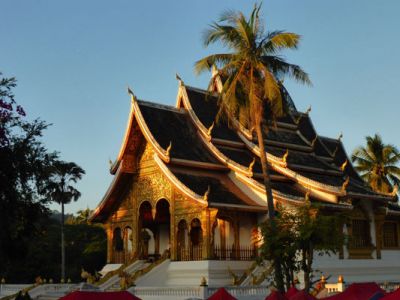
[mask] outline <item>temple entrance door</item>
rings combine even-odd
[[[143,259],[147,259],[149,255],[154,255],[155,251],[154,232],[154,224],[152,212],[152,207],[149,201],[144,201],[139,208],[139,227],[138,225],[139,247],[138,251],[139,255],[139,258]]]
[[[156,243],[155,248],[155,255],[162,255],[164,254],[169,255],[170,247],[170,205],[166,199],[162,199],[157,202],[156,207],[156,213],[154,222],[155,232],[155,239]]]
[[[141,231],[141,236],[142,258],[146,259],[150,256],[154,256],[155,252],[155,240],[153,232],[148,228],[143,228]]]
[[[124,257],[124,244],[123,239],[122,232],[120,227],[118,227],[114,229],[113,234],[113,242],[112,240],[113,248],[113,257],[114,257],[113,261],[116,263],[124,263],[125,258]]]

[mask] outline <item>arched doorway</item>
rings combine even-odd
[[[160,199],[156,205],[156,212],[155,216],[154,225],[155,231],[154,231],[156,242],[156,252],[155,250],[156,255],[162,255],[164,254],[169,255],[170,247],[170,218],[171,220],[170,211],[170,207],[169,202],[165,199]]]
[[[139,224],[138,229],[139,243],[138,248],[139,258],[143,259],[147,259],[149,255],[154,255],[155,251],[154,228],[154,224],[152,212],[152,207],[149,201],[145,201],[140,204],[139,210]]]
[[[122,231],[120,227],[116,227],[113,232],[112,242],[114,261],[117,263],[124,263],[124,243],[122,233]]]
[[[189,232],[190,238],[190,256],[191,260],[201,260],[202,258],[202,232],[201,223],[199,219],[196,218],[192,220],[190,228],[190,234]]]

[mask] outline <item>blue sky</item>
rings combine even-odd
[[[104,194],[112,178],[108,173],[109,159],[115,159],[123,138],[130,105],[126,89],[128,84],[139,98],[174,105],[177,90],[176,71],[188,85],[205,87],[209,78],[207,74],[196,78],[192,67],[196,60],[214,51],[223,51],[217,46],[205,49],[200,41],[203,30],[226,9],[241,10],[248,13],[255,3],[251,1],[197,1],[67,0],[0,0],[0,70],[4,75],[17,77],[16,99],[25,109],[31,119],[38,117],[54,125],[45,133],[44,141],[49,149],[60,151],[63,159],[76,162],[86,170],[87,174],[78,186],[82,193],[81,200],[66,207],[68,213],[87,207],[94,208]],[[318,0],[265,0],[261,11],[268,30],[280,29],[300,33],[303,37],[299,51],[283,53],[287,59],[302,66],[311,76],[313,87],[301,86],[288,80],[284,81],[298,108],[303,111],[312,104],[311,116],[319,134],[336,137],[342,132],[348,153],[364,142],[364,136],[380,132],[385,142],[400,146],[400,139],[397,131],[400,76],[399,1],[347,0],[324,1]]]

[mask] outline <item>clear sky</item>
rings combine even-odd
[[[222,51],[217,47],[206,49],[201,44],[201,34],[210,22],[216,19],[223,10],[230,9],[241,10],[248,13],[254,5],[253,1],[172,0],[168,1],[100,0],[0,0],[0,70],[8,77],[17,76],[16,100],[25,108],[30,119],[39,117],[54,125],[45,132],[44,142],[50,150],[60,150],[62,159],[76,162],[84,168],[87,174],[78,186],[82,193],[81,200],[66,207],[68,213],[87,207],[94,208],[104,195],[112,178],[108,172],[110,159],[116,158],[125,130],[130,104],[126,89],[128,84],[139,98],[174,105],[177,91],[176,71],[188,85],[206,87],[209,76],[196,77],[193,71],[193,62],[213,51]],[[264,0],[262,12],[267,29],[279,29],[300,33],[303,37],[299,51],[285,53],[287,60],[301,65],[311,76],[313,87],[300,86],[288,80],[285,83],[298,108],[303,111],[312,104],[311,116],[319,134],[336,137],[343,131],[343,140],[348,152],[364,142],[364,136],[380,132],[385,142],[400,146],[398,124],[400,73],[400,17],[400,0],[302,0]]]

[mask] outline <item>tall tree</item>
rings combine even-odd
[[[269,224],[265,224],[262,228],[264,243],[262,247],[262,256],[268,259],[274,254],[275,248],[278,248],[279,254],[282,259],[282,265],[284,273],[284,280],[287,288],[294,284],[294,274],[302,270],[304,289],[308,292],[311,287],[313,276],[313,265],[315,253],[328,255],[333,254],[337,254],[343,246],[344,242],[343,227],[343,216],[337,213],[327,213],[322,207],[307,200],[303,206],[287,208],[280,207],[276,219],[278,231],[274,232]]]
[[[400,161],[400,151],[393,145],[383,143],[381,136],[377,134],[373,136],[366,136],[366,147],[361,146],[355,149],[352,155],[352,160],[355,164],[355,169],[359,172],[361,176],[371,187],[375,191],[388,193],[393,191],[393,185],[400,185],[400,169],[398,165]]]
[[[281,89],[278,80],[286,76],[293,78],[300,83],[311,84],[309,77],[298,65],[288,63],[278,54],[284,49],[297,49],[300,39],[299,34],[281,31],[266,32],[259,16],[261,5],[255,5],[248,19],[242,12],[228,11],[221,15],[219,22],[214,22],[205,33],[204,38],[205,46],[218,42],[230,49],[231,53],[214,54],[203,58],[195,63],[195,69],[197,73],[210,70],[213,65],[219,66],[219,74],[225,81],[219,99],[220,109],[218,116],[222,114],[235,117],[243,123],[247,128],[255,130],[259,146],[263,177],[268,205],[268,215],[273,229],[275,230],[274,219],[275,214],[268,166],[266,156],[266,151],[264,142],[266,125],[284,113],[284,104],[282,100]],[[278,256],[274,256],[274,261],[276,285],[279,290],[283,290],[282,272]]]
[[[48,126],[45,122],[38,120],[26,121],[24,109],[15,102],[13,90],[16,85],[16,78],[5,78],[0,71],[0,229],[0,275],[12,281],[17,279],[13,271],[15,264],[24,258],[27,244],[39,234],[40,230],[38,220],[48,213],[46,205],[48,201],[45,188],[49,179],[47,175],[47,169],[57,157],[56,153],[48,151],[41,140],[43,132]]]
[[[72,201],[76,201],[80,198],[81,194],[73,185],[79,180],[81,179],[83,174],[85,174],[84,170],[76,164],[72,162],[56,161],[51,168],[51,173],[50,175],[51,181],[49,185],[50,194],[50,198],[55,202],[61,204],[61,279],[65,279],[65,250],[64,227],[64,205],[69,203]]]
[[[76,216],[71,216],[68,220],[67,218],[66,223],[73,224],[84,224],[88,225],[90,223],[89,220],[90,217],[93,211],[89,208],[85,208],[87,209],[77,211]]]

